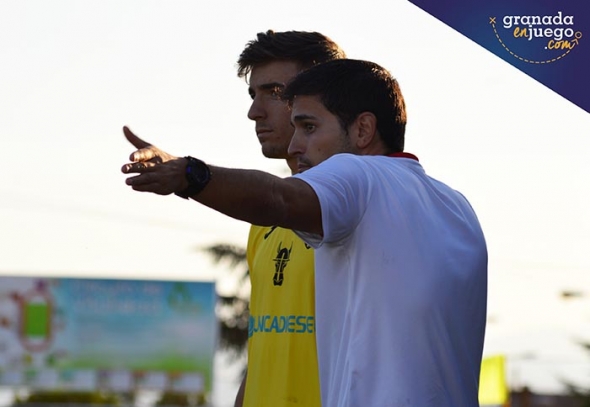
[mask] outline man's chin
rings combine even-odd
[[[269,147],[271,146],[265,146],[263,143],[261,150],[264,157],[271,159],[287,159],[288,157],[286,150],[282,150],[277,148]]]

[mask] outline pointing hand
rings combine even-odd
[[[171,155],[156,147],[146,142],[134,134],[129,128],[124,126],[123,131],[126,138],[137,150],[130,155],[130,163],[125,164],[121,169],[122,173],[129,174],[136,173],[137,175],[126,179],[126,184],[131,186],[134,190],[165,195],[184,190],[188,185],[185,177],[186,159]]]

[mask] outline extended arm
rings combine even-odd
[[[209,207],[234,218],[258,225],[273,225],[322,235],[321,212],[318,198],[312,188],[305,182],[295,178],[287,178],[283,179],[261,171],[233,169],[210,166],[213,175],[211,180],[204,190],[192,198]],[[186,159],[174,157],[164,162],[155,163],[141,160],[141,155],[137,152],[131,155],[132,162],[123,166],[122,171],[128,174],[139,174],[127,179],[126,183],[135,190],[165,195],[180,191],[188,187],[184,174]],[[139,145],[156,149],[133,135]],[[126,130],[127,138],[132,141],[128,135]]]
[[[254,224],[266,226],[278,226],[312,233],[321,234],[321,212],[318,198],[312,188],[304,181],[294,178],[287,178],[283,179],[264,172],[253,170],[243,170],[215,167],[211,167],[213,175],[212,180],[202,192],[193,198],[197,201],[207,206],[232,217]]]

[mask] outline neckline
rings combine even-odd
[[[401,158],[407,158],[412,159],[416,161],[419,161],[419,159],[413,154],[405,152],[395,152],[397,153],[392,153],[387,155],[388,157]]]

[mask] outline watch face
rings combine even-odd
[[[188,156],[184,158],[188,161],[185,171],[185,176],[189,185],[185,190],[175,192],[176,195],[186,199],[193,197],[204,189],[210,180],[211,178],[211,172],[208,166],[203,162],[193,157]]]
[[[199,160],[195,159],[190,159],[188,164],[186,168],[186,177],[190,184],[196,185],[203,186],[209,181],[210,177],[210,173],[209,169],[206,164]]]
[[[199,168],[193,163],[192,163],[187,166],[186,173],[187,179],[188,179],[190,183],[199,183],[199,184],[205,181],[206,181],[207,176],[206,175],[206,171],[203,171],[203,168]]]

